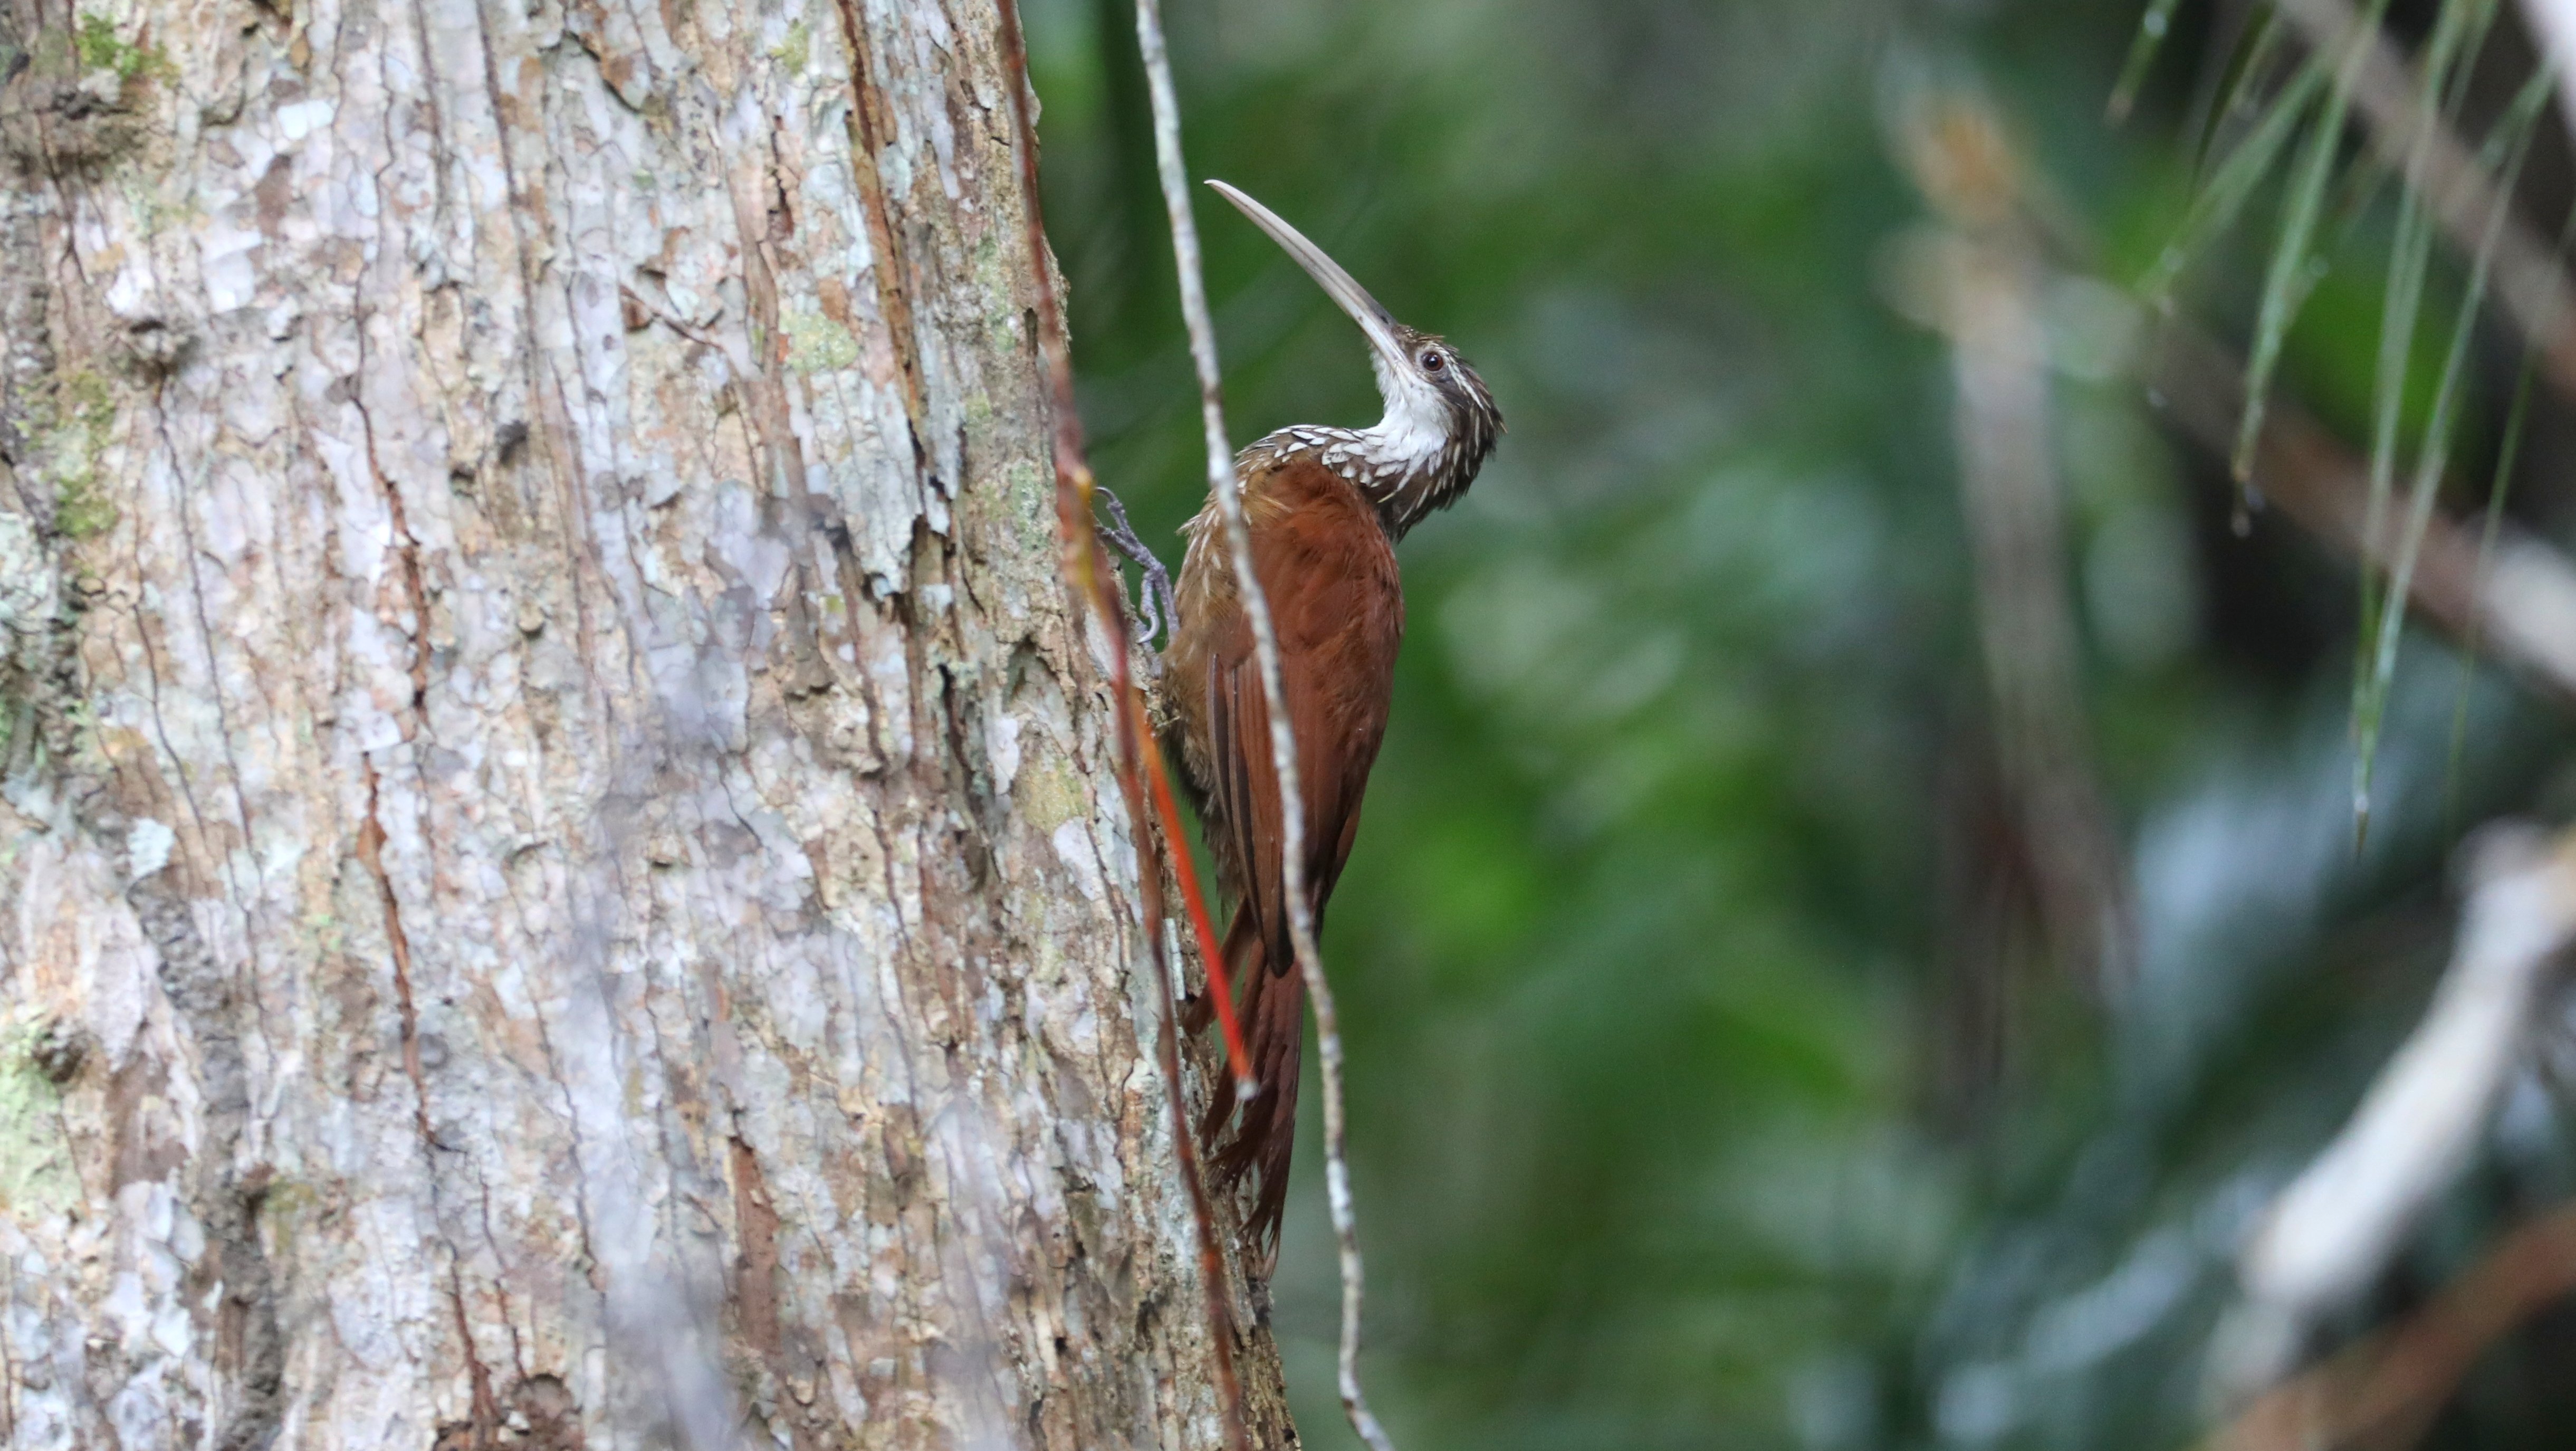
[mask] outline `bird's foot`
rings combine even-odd
[[[1139,568],[1140,574],[1136,643],[1150,647],[1157,633],[1168,635],[1178,625],[1178,617],[1168,569],[1134,532],[1120,499],[1105,486],[1095,486],[1094,492],[1109,517],[1105,523],[1095,524],[1101,537]]]

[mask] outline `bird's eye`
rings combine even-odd
[[[1427,350],[1421,355],[1420,364],[1426,372],[1437,373],[1444,368],[1444,361],[1438,350]]]

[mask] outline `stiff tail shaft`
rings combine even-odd
[[[1200,1134],[1211,1150],[1211,1170],[1219,1190],[1230,1193],[1248,1174],[1257,1176],[1258,1195],[1247,1226],[1255,1240],[1275,1247],[1284,1208],[1294,1136],[1303,1029],[1303,978],[1294,970],[1272,972],[1265,945],[1248,910],[1238,906],[1226,939],[1227,968],[1239,994],[1237,1001],[1250,1061],[1259,1083],[1258,1095],[1239,1109],[1232,1093],[1216,1094],[1203,1118]],[[1231,1138],[1224,1137],[1229,1122],[1234,1123]]]

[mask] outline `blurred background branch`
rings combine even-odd
[[[2527,17],[2546,62],[2560,77],[2576,76],[2576,5],[2566,0],[2522,0],[2521,10]],[[2576,129],[2576,91],[2571,91],[2562,80],[2559,97],[2562,111],[2572,129]]]
[[[1905,280],[1920,310],[1951,342],[1956,390],[1953,427],[1963,508],[1975,569],[1980,644],[1993,703],[1994,750],[2049,951],[2079,982],[2108,993],[2127,977],[2134,946],[2126,870],[2096,776],[2081,684],[2078,632],[2067,580],[2067,540],[2052,428],[2050,344],[2041,314],[2047,267],[2026,227],[2021,159],[1997,126],[1991,107],[1966,92],[1925,82],[1906,88],[1895,106],[1900,155],[1942,222],[1940,231],[1913,240]]]
[[[2410,1319],[2265,1393],[2213,1438],[2210,1451],[2325,1451],[2348,1446],[2408,1447],[2420,1441],[2434,1414],[2500,1338],[2576,1291],[2576,1207],[2563,1207],[2511,1232],[2496,1248]]]
[[[2576,564],[2558,549],[2506,526],[2490,542],[2455,520],[2436,515],[2426,523],[2410,603],[2467,649],[2487,648],[2563,704],[2576,707]],[[2369,534],[2368,465],[2302,409],[2277,404],[2267,412],[2256,468],[2268,498],[2301,527],[2344,557],[2390,569],[2398,552],[2393,521],[2383,519],[2377,532]],[[2158,393],[2171,406],[2171,416],[2218,458],[2232,446],[2243,387],[2241,369],[2213,340],[2178,322],[2161,329],[2153,375]]]
[[[2561,956],[2576,932],[2576,836],[2551,842],[2528,828],[2490,827],[2474,843],[2458,947],[2425,1017],[2381,1073],[2347,1127],[2268,1208],[2244,1250],[2240,1274],[2244,1295],[2215,1339],[2213,1373],[2222,1399],[2234,1399],[2281,1377],[2325,1318],[2348,1307],[2379,1277],[2431,1202],[2464,1170],[2513,1072],[2522,1066]]]
[[[2386,166],[2404,168],[2420,144],[2424,159],[2411,180],[2455,247],[2466,256],[2484,251],[2491,216],[2513,216],[2514,208],[2470,146],[2460,139],[2426,100],[2429,90],[2392,41],[2345,0],[2277,0],[2280,9],[2321,53],[2336,54],[2358,39],[2362,54],[2353,95],[2373,148]],[[2553,383],[2563,394],[2576,398],[2576,316],[2566,306],[2564,269],[2550,244],[2515,218],[2493,244],[2496,294],[2506,316],[2541,354]]]

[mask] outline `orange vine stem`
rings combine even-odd
[[[1259,1091],[1232,998],[1230,968],[1212,922],[1185,837],[1165,761],[1154,736],[1144,721],[1141,693],[1131,695],[1148,778],[1164,834],[1173,847],[1171,853],[1183,897],[1205,961],[1209,987],[1239,1099],[1249,1101]]]
[[[1164,1009],[1157,1042],[1181,1179],[1185,1185],[1199,1261],[1206,1327],[1225,1445],[1232,1451],[1252,1451],[1241,1381],[1233,1361],[1233,1322],[1224,1257],[1199,1164],[1185,1096],[1171,955],[1165,951],[1162,876],[1152,860],[1139,769],[1142,760],[1158,759],[1152,775],[1158,801],[1168,802],[1169,792],[1128,666],[1132,647],[1124,623],[1123,592],[1116,574],[1106,568],[1091,511],[1094,481],[1084,454],[1069,351],[1041,211],[1031,87],[1016,0],[999,0],[999,33],[1010,81],[1010,108],[1022,188],[1023,216],[1035,286],[1036,330],[1052,401],[1058,532],[1073,608],[1089,607],[1110,645],[1113,698],[1119,701],[1117,777],[1139,853],[1140,925]],[[1184,881],[1195,881],[1175,815],[1164,805],[1167,839]],[[1205,941],[1205,915],[1193,891],[1190,904]],[[1222,960],[1212,961],[1211,981],[1223,979]],[[1240,1036],[1228,1013],[1229,1038]]]

